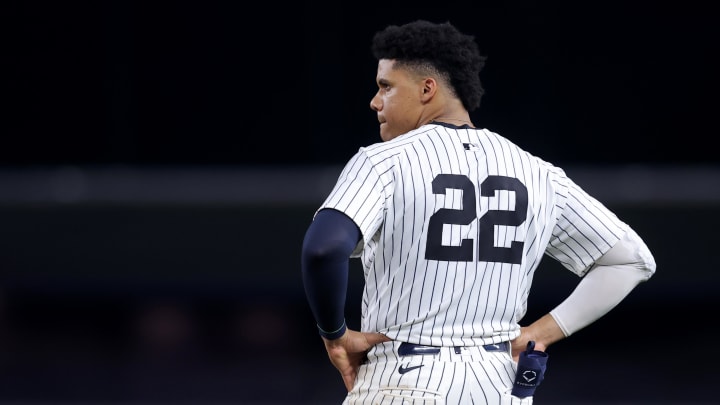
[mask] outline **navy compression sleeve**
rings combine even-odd
[[[353,221],[343,213],[333,209],[323,209],[318,212],[306,232],[303,242],[301,258],[302,277],[307,298],[321,335],[328,339],[337,339],[345,333],[346,327],[344,314],[348,282],[349,258],[361,236],[361,232]]]

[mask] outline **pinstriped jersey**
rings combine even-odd
[[[610,249],[624,235],[627,225],[567,177],[563,170],[525,151],[504,137],[487,130],[432,123],[387,141],[360,148],[344,167],[333,189],[319,209],[331,208],[341,211],[354,220],[363,235],[352,256],[362,260],[365,282],[362,300],[361,331],[380,332],[395,340],[435,346],[472,346],[511,340],[519,335],[519,322],[526,313],[528,297],[534,273],[545,254],[579,276],[584,275],[594,261]]]

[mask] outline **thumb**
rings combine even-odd
[[[386,342],[391,340],[390,338],[380,333],[374,332],[367,332],[369,333],[365,333],[366,341],[367,341],[369,345],[373,346],[383,342]]]

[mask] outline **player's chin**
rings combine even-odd
[[[388,128],[386,123],[381,123],[380,126],[380,136],[383,141],[388,141],[392,139],[396,136]]]

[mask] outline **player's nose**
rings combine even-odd
[[[382,104],[381,105],[381,100],[377,93],[376,93],[370,101],[370,107],[372,110],[377,112],[381,110]]]

